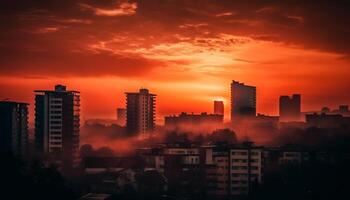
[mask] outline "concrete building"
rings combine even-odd
[[[167,116],[165,118],[165,127],[168,128],[176,128],[187,127],[191,128],[192,126],[207,125],[221,125],[223,122],[223,115],[215,114],[209,114],[205,113],[197,114],[188,114],[184,112],[179,115]]]
[[[248,143],[231,145],[226,144],[210,146],[198,146],[193,144],[181,145],[167,145],[163,147],[159,147],[156,151],[148,149],[142,149],[139,153],[156,169],[165,175],[169,180],[171,186],[173,179],[176,183],[180,178],[189,185],[194,184],[202,188],[206,188],[206,194],[216,196],[247,195],[255,183],[261,183],[263,174],[263,148],[254,146]],[[186,173],[193,172],[203,177],[197,177]],[[153,155],[154,161],[150,162]],[[196,181],[201,181],[200,186]],[[184,177],[177,177],[183,174]]]
[[[229,154],[228,147],[223,147],[217,146],[219,147],[213,147],[212,150],[213,150],[212,155],[212,159],[216,169],[216,174],[215,191],[213,194],[220,196],[226,196],[230,194],[230,187],[229,189],[230,183],[230,173]]]
[[[79,136],[80,128],[80,96],[79,92],[66,90],[66,86],[60,85],[56,85],[54,90],[36,90],[35,105],[35,137],[36,147],[39,153],[50,161],[55,162],[60,167],[69,169],[78,165]]]
[[[230,149],[230,162],[231,160],[230,167],[231,172],[230,175],[231,185],[230,189],[231,195],[236,195],[249,194],[254,184],[261,183],[262,181],[262,155],[263,149],[258,147],[246,146],[234,148]]]
[[[283,146],[266,148],[264,150],[264,159],[266,168],[264,169],[267,171],[275,170],[276,166],[287,165],[299,165],[308,164],[311,160],[315,161],[316,160],[320,160],[315,156],[319,157],[320,153],[322,153],[323,152],[311,151],[312,150],[303,146],[297,145],[288,144]]]
[[[347,105],[339,105],[338,109],[333,110],[327,113],[328,115],[328,113],[331,114],[339,114],[345,117],[350,117],[350,115],[349,106]]]
[[[125,187],[132,187],[135,191],[138,187],[138,182],[137,178],[139,178],[143,171],[144,167],[144,162],[137,157],[84,157],[82,161],[82,167],[85,179],[84,180],[85,183],[89,184],[89,191],[100,193],[107,193],[111,194],[122,193]]]
[[[263,170],[263,161],[262,156],[263,148],[254,146],[248,143],[233,145],[225,146],[217,146],[213,148],[213,161],[217,168],[217,191],[216,195],[248,195],[254,185],[262,182]]]
[[[301,95],[299,94],[293,94],[292,97],[286,96],[280,96],[279,103],[279,108],[280,122],[287,122],[300,121],[301,119]]]
[[[126,93],[126,117],[127,115],[126,126],[129,134],[145,134],[153,132],[155,128],[155,111],[156,95],[151,93],[146,89],[140,89],[138,93]]]
[[[224,105],[223,101],[214,101],[214,114],[219,115],[223,115],[224,117]]]
[[[117,124],[120,126],[125,126],[126,124],[126,109],[124,108],[117,108]]]
[[[312,114],[307,114],[306,117],[306,123],[310,128],[310,126],[322,128],[328,128],[345,127],[350,126],[350,117],[345,117],[339,114],[324,114],[326,113],[319,114],[316,113]]]
[[[233,122],[242,118],[247,117],[252,117],[256,116],[256,87],[252,86],[245,85],[244,83],[241,83],[233,80],[231,84],[231,121]]]
[[[348,114],[349,112],[349,106],[347,105],[340,105],[339,108],[339,112],[341,113]]]
[[[22,103],[10,101],[0,101],[0,152],[5,153],[9,153],[14,155],[25,156],[27,152],[28,148],[28,103]]]

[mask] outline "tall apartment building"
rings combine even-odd
[[[78,163],[79,138],[80,124],[80,93],[77,91],[70,91],[66,90],[66,86],[60,85],[56,85],[54,90],[36,90],[35,103],[35,137],[36,147],[39,153],[50,160],[54,162],[63,168],[67,168],[75,167]]]
[[[5,153],[9,153],[15,155],[21,156],[25,156],[27,152],[28,148],[28,103],[22,103],[10,101],[0,101],[0,152]]]
[[[280,120],[281,122],[285,122],[300,121],[301,117],[301,95],[299,94],[293,94],[292,97],[286,96],[280,96],[279,103],[279,108]]]
[[[230,172],[229,157],[229,153],[228,149],[230,149],[226,146],[222,146],[222,147],[218,146],[214,146],[212,149],[212,159],[216,169],[216,174],[217,174],[215,182],[215,188],[212,194],[214,194],[220,196],[226,196],[230,194]]]
[[[253,186],[257,183],[262,183],[262,167],[263,149],[259,147],[255,147],[248,145],[244,145],[236,148],[230,148],[230,177],[231,175],[230,182],[230,194],[233,195],[249,194]]]
[[[233,80],[231,84],[231,120],[232,122],[237,119],[239,119],[243,117],[252,117],[256,116],[256,87],[252,86],[245,85],[244,83],[241,83]]]
[[[222,101],[214,101],[214,114],[220,115],[224,115],[224,102]]]
[[[151,93],[146,89],[140,89],[138,93],[126,93],[126,114],[127,118],[126,123],[127,131],[131,134],[145,134],[153,132],[155,128],[155,107],[156,95]]]
[[[215,194],[220,196],[233,195],[248,195],[255,183],[261,183],[263,173],[262,169],[263,159],[263,148],[250,145],[251,144],[242,144],[238,145],[232,145],[214,146],[212,154],[213,156],[213,161],[217,171],[216,188]]]

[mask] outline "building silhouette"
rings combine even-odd
[[[134,93],[126,92],[126,114],[127,118],[126,123],[127,130],[129,134],[144,134],[153,132],[155,128],[155,111],[156,95],[149,93],[148,89],[140,89],[138,93]]]
[[[231,84],[231,120],[232,122],[237,119],[239,119],[243,117],[252,117],[256,116],[256,87],[252,86],[245,85],[244,83],[241,83],[233,80]]]
[[[350,116],[350,112],[349,107],[348,105],[339,105],[338,109],[336,109],[328,112],[334,114],[339,114],[343,116]]]
[[[124,108],[117,108],[117,124],[121,126],[125,126],[126,124],[126,109]]]
[[[169,190],[173,189],[187,192],[193,195],[193,191],[199,191],[200,186],[206,189],[202,191],[204,194],[223,197],[241,195],[248,195],[251,191],[252,187],[257,184],[262,183],[263,175],[263,147],[257,146],[247,142],[234,144],[224,144],[207,145],[203,146],[188,142],[181,143],[169,143],[149,149],[138,149],[138,155],[147,159],[147,165],[163,173],[168,180]]]
[[[35,103],[35,139],[36,147],[40,155],[42,155],[49,162],[53,162],[58,165],[62,169],[69,169],[76,166],[79,162],[78,158],[80,123],[80,93],[77,91],[70,91],[66,90],[66,86],[60,85],[56,85],[54,90],[36,90]]]
[[[214,114],[220,115],[224,115],[224,105],[223,101],[214,101]]]
[[[28,148],[28,103],[22,103],[10,101],[0,101],[0,151],[3,153],[7,153],[19,156],[25,156],[27,152]]]
[[[223,115],[217,114],[208,114],[204,112],[205,113],[197,114],[192,114],[194,113],[188,114],[184,112],[183,112],[177,116],[176,115],[170,116],[166,116],[165,119],[165,128],[169,128],[171,129],[175,128],[179,128],[183,126],[187,126],[187,127],[191,126],[195,127],[201,125],[218,125],[216,126],[222,125],[223,121]]]
[[[280,120],[281,122],[285,122],[300,121],[301,119],[301,95],[299,94],[293,94],[291,97],[287,96],[280,96],[279,103],[279,110]]]
[[[305,118],[306,122],[309,127],[328,128],[329,128],[350,127],[350,117],[341,115],[342,114],[328,114],[324,113],[320,114],[314,113],[312,114],[306,114]]]

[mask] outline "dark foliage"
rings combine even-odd
[[[2,192],[1,193],[2,197],[6,197],[8,199],[34,199],[38,200],[45,199],[50,199],[54,200],[63,199],[67,200],[72,199],[76,199],[77,195],[71,190],[66,186],[66,181],[57,170],[53,167],[44,167],[41,163],[37,162],[33,162],[32,164],[28,164],[12,156],[8,155],[3,155],[1,156],[4,161],[0,166],[1,188]]]

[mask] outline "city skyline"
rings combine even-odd
[[[184,110],[185,106],[177,107],[180,112],[177,112],[162,114],[159,113],[159,106],[157,106],[155,117],[155,123],[158,125],[164,125],[164,117],[184,112],[200,114],[201,113],[213,113],[213,102],[223,102],[224,110],[224,122],[231,122],[232,118],[230,117],[232,114],[231,108],[232,106],[230,100],[224,100],[221,98],[219,99],[215,99],[211,102],[207,102],[212,105],[207,109],[210,111],[204,110],[196,110],[196,112],[190,109],[188,110]],[[114,107],[114,116],[108,116],[100,117],[95,115],[88,117],[82,116],[82,121],[94,119],[109,120],[117,120],[118,122],[118,118],[115,114],[115,111],[121,109],[126,109],[127,102],[126,100],[118,107]],[[319,112],[325,108],[335,109],[343,105],[348,105],[347,103],[339,104],[335,104],[333,108],[327,105],[324,105],[320,107],[315,107],[309,110],[305,109],[304,96],[303,97],[303,101],[300,102],[302,108],[301,113]],[[256,109],[256,115],[260,114],[270,116],[279,116],[280,112],[280,97],[287,97],[284,95],[279,95],[277,99],[271,101],[275,101],[270,103],[277,104],[276,112],[270,113],[265,113],[259,112],[258,107]],[[29,125],[31,128],[34,124],[34,115],[35,109],[34,111],[35,102],[31,107],[31,103],[27,103],[35,100],[35,95],[33,95],[33,99],[29,101],[25,102],[30,109],[29,109],[28,119]],[[232,91],[232,83],[242,84],[244,86],[252,87],[257,91],[254,93],[259,93],[259,86],[250,86],[243,83],[232,80],[230,87]],[[1,101],[8,101],[21,102],[16,99],[6,98]],[[256,100],[256,106],[260,100],[257,95]],[[84,113],[84,106],[82,106],[81,113]],[[57,83],[47,88],[52,88],[52,86],[60,85]],[[124,97],[127,92],[123,92]],[[230,94],[230,99],[233,97]],[[35,92],[36,89],[32,90]],[[302,121],[305,119],[301,119]],[[158,105],[158,99],[157,102]]]
[[[287,94],[302,93],[304,110],[313,110],[324,106],[335,107],[341,104],[349,104],[350,96],[346,91],[349,84],[349,52],[347,32],[348,12],[343,12],[347,5],[342,1],[306,5],[301,1],[283,3],[278,1],[247,3],[243,1],[215,1],[205,0],[199,4],[192,1],[180,1],[176,3],[157,1],[107,1],[99,2],[83,0],[79,1],[53,1],[53,7],[44,2],[34,3],[28,1],[24,4],[5,1],[5,5],[1,7],[3,17],[8,20],[2,22],[0,76],[0,98],[31,103],[28,110],[33,111],[33,90],[40,88],[48,89],[57,83],[68,85],[72,88],[78,88],[82,95],[83,118],[113,118],[115,108],[124,105],[124,92],[143,87],[151,89],[159,96],[159,115],[163,116],[184,111],[198,113],[211,111],[211,102],[215,100],[224,100],[227,106],[230,98],[228,82],[235,79],[258,87],[257,98],[257,112],[273,115],[278,114],[278,96]],[[169,101],[180,102],[184,107],[179,109]],[[328,31],[327,35],[323,30],[324,26]],[[225,108],[226,116],[230,110]]]

